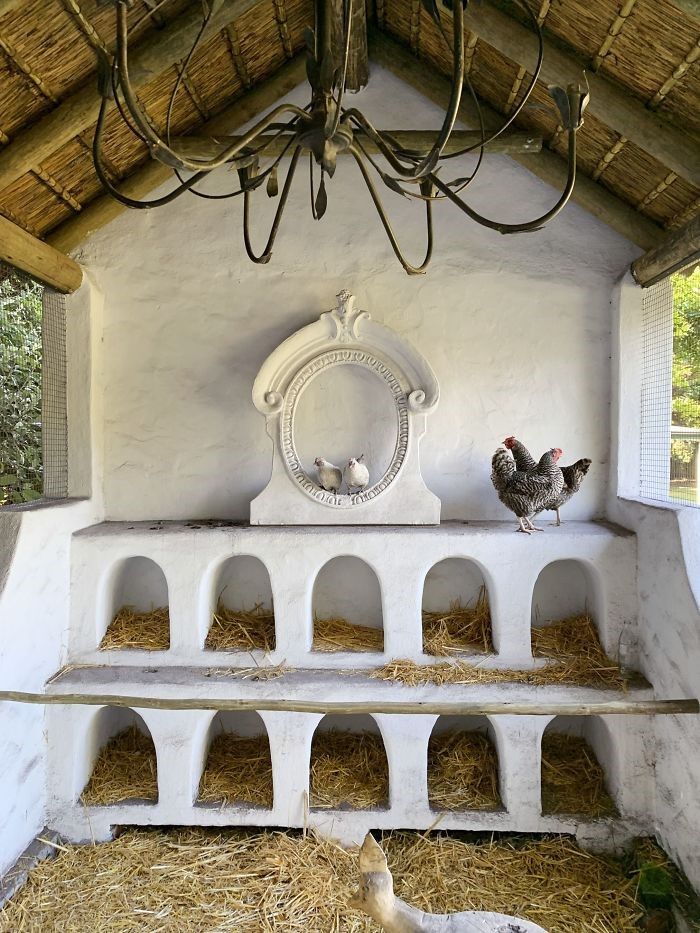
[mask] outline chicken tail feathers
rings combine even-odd
[[[507,450],[500,448],[494,454],[492,458],[492,468],[491,479],[495,489],[499,493],[503,492],[507,486],[516,469],[515,461]]]

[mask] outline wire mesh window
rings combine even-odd
[[[63,297],[10,266],[0,263],[0,505],[24,503],[39,498],[64,498],[67,494],[67,442],[65,308]]]
[[[645,290],[643,302],[643,371],[642,375],[640,492],[643,497],[700,507],[700,265],[694,263]]]

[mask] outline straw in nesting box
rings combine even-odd
[[[625,689],[631,677],[621,670],[620,666],[606,655],[600,642],[597,629],[590,616],[584,614],[567,618],[546,626],[540,626],[532,628],[532,648],[534,656],[549,659],[555,663],[544,669],[552,675],[556,673],[560,682],[568,682],[583,686],[590,686],[617,689]]]
[[[118,612],[110,624],[100,645],[100,650],[118,649],[169,650],[170,640],[169,613],[168,606],[140,612],[136,611],[133,606],[124,606]]]
[[[323,732],[317,731],[313,739],[311,752],[310,805],[315,808],[334,809],[364,809],[387,806],[389,797],[389,782],[387,758],[381,737],[373,733],[331,730]]]
[[[128,800],[142,800],[157,801],[158,792],[156,754],[152,739],[133,725],[114,736],[101,750],[96,760],[90,779],[81,796],[82,802],[87,805],[106,805],[118,803]]]
[[[489,605],[485,587],[482,587],[474,604],[470,606],[464,606],[459,602],[451,603],[449,611],[423,611],[423,649],[425,653],[435,656],[449,656],[459,652],[467,651],[487,654],[493,652],[491,621]]]
[[[265,609],[262,604],[257,604],[252,611],[230,609],[219,599],[205,643],[205,649],[222,651],[251,650],[257,649],[269,652],[275,649],[275,626],[274,613]]]
[[[360,652],[383,652],[383,629],[353,624],[342,618],[335,618],[319,619],[314,617],[313,650],[328,653],[347,651]]]
[[[244,737],[234,733],[222,733],[214,738],[210,746],[205,768],[200,782],[198,803],[214,803],[222,806],[243,805],[270,808],[273,802],[273,775],[269,741],[267,735]]]
[[[473,731],[454,730],[442,734],[431,736],[428,748],[428,793],[431,807],[437,810],[495,810],[500,808],[501,803],[498,785],[498,760],[496,750],[487,736]]]
[[[225,933],[376,933],[376,924],[363,914],[347,907],[348,898],[357,890],[359,875],[356,855],[311,834],[190,828],[166,831],[130,829],[108,844],[62,847],[55,858],[36,865],[26,884],[0,912],[1,933],[24,933],[113,931],[117,933]],[[550,933],[637,933],[641,913],[634,899],[636,884],[619,861],[582,851],[571,838],[509,839],[476,843],[444,834],[386,833],[382,840],[394,878],[396,894],[420,909],[435,912],[490,910],[521,916],[543,926]]]
[[[605,786],[605,774],[589,744],[583,738],[551,732],[544,735],[542,741],[542,811],[547,814],[572,814],[591,817],[615,816],[616,808]]]

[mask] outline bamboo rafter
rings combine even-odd
[[[672,74],[664,83],[649,102],[648,106],[652,109],[657,109],[670,92],[684,77],[692,66],[700,57],[700,36],[693,47],[688,53],[683,60],[674,70]]]
[[[232,22],[224,31],[224,35],[233,62],[234,68],[239,78],[246,89],[250,89],[252,85],[252,80],[243,56],[241,52],[240,39],[236,26]]]
[[[287,19],[287,12],[285,0],[273,0],[276,20],[280,37],[286,57],[289,59],[293,58],[294,51],[288,26]]]
[[[605,38],[593,60],[592,67],[595,72],[599,69],[604,59],[609,53],[615,40],[622,30],[635,5],[638,0],[626,0],[609,29]]]
[[[665,226],[669,229],[672,229],[684,225],[693,218],[696,214],[700,213],[700,196],[674,215],[667,221]]]
[[[477,33],[467,32],[468,37],[465,46],[465,59],[464,72],[466,76],[471,72],[478,40]]]
[[[654,187],[644,198],[640,200],[636,206],[637,210],[641,210],[654,200],[665,190],[677,180],[678,176],[675,172],[670,172],[667,176]]]
[[[411,51],[415,54],[419,52],[420,39],[421,17],[421,0],[411,0],[410,32],[409,41]]]
[[[0,214],[8,220],[28,233],[35,237],[39,237],[38,229],[27,219],[21,218],[10,209],[5,206],[0,206]]]
[[[54,103],[56,103],[58,99],[51,90],[43,79],[33,71],[29,65],[16,49],[10,45],[4,37],[0,35],[0,47],[8,60],[11,66],[16,69],[26,78],[30,88],[34,94]]]
[[[165,21],[159,11],[155,9],[153,0],[142,0],[142,5],[148,13],[151,20],[158,29],[165,25]]]
[[[111,55],[109,49],[95,28],[85,16],[77,0],[63,0],[63,5],[65,9],[77,26],[92,48],[102,52],[107,56]]]
[[[516,100],[526,74],[526,68],[519,66],[515,79],[511,87],[505,108],[506,113],[510,113],[513,109],[516,103]]]
[[[120,180],[123,176],[109,157],[103,152],[101,156],[102,165],[111,181],[115,182]],[[92,140],[92,131],[91,129],[77,135],[75,139],[89,155],[92,160],[93,153]]]
[[[63,201],[77,213],[82,210],[82,206],[78,200],[53,176],[45,170],[42,166],[39,166],[32,170],[32,174],[37,178],[53,193]]]
[[[624,148],[628,141],[626,137],[620,136],[616,142],[606,152],[601,158],[597,164],[592,174],[593,181],[597,181],[619,153]]]
[[[211,115],[204,101],[189,73],[183,67],[183,62],[177,63],[175,67],[185,89],[196,109],[200,115],[204,120],[208,120]]]
[[[540,26],[544,24],[551,7],[551,0],[542,0],[539,11],[537,15],[537,19]]]

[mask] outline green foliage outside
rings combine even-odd
[[[41,427],[42,353],[42,341],[41,332],[43,287],[4,267],[0,271],[0,504],[24,502],[39,498],[42,493],[42,431]]]
[[[691,275],[676,274],[671,277],[673,291],[674,339],[672,410],[672,422],[674,426],[700,427],[700,266],[696,266]],[[671,458],[684,464],[690,464],[697,455],[697,444],[690,441],[672,440]]]

